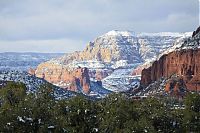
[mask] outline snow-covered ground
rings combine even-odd
[[[129,68],[121,68],[115,69],[113,73],[107,77],[102,80],[103,87],[108,89],[109,90],[116,92],[121,92],[131,90],[129,89],[134,88],[138,86],[139,86],[140,79],[140,75],[135,76],[131,76],[131,74],[133,70],[136,67],[131,67]],[[135,65],[136,66],[139,64]]]

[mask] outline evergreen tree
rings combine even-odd
[[[185,101],[186,109],[184,111],[184,127],[187,133],[188,132],[199,132],[200,130],[200,95],[196,93],[189,93],[186,98]]]

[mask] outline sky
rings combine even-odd
[[[103,34],[111,30],[127,30],[137,32],[186,32],[195,30],[199,24],[199,0],[0,0],[0,52],[24,52],[67,53],[84,49],[88,42],[93,40],[98,36]]]

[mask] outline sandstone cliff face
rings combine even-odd
[[[147,86],[152,83],[152,82],[157,81],[162,77],[167,78],[171,76],[171,75],[175,75],[179,76],[183,82],[182,81],[180,86],[180,82],[178,83],[174,83],[170,82],[166,83],[165,90],[169,92],[169,88],[174,88],[174,90],[176,90],[184,86],[189,90],[196,91],[200,91],[200,26],[195,32],[194,30],[192,37],[187,39],[179,44],[177,44],[181,47],[175,48],[173,52],[167,53],[164,55],[160,57],[160,59],[154,62],[151,67],[147,68],[142,71],[141,83],[143,86]]]
[[[68,64],[75,60],[78,61],[85,61],[94,60],[111,63],[113,61],[126,60],[130,63],[137,63],[142,61],[142,58],[140,57],[139,50],[139,46],[138,39],[132,35],[131,34],[128,36],[121,33],[114,35],[113,36],[110,32],[106,34],[95,39],[93,42],[89,42],[87,46],[84,50],[79,52],[75,52],[61,59],[63,64]],[[113,32],[118,32],[116,31],[110,31]]]
[[[183,78],[185,84],[188,90],[196,90],[200,91],[200,49],[190,49],[186,50],[176,51],[170,53],[166,55],[163,55],[159,60],[154,62],[151,67],[148,68],[143,70],[142,72],[141,83],[142,85],[147,86],[151,83],[158,80],[162,77],[168,77],[174,74],[176,74]]]
[[[84,93],[89,93],[90,89],[90,82],[89,78],[88,69],[86,68],[79,68],[72,70],[69,69],[60,65],[51,63],[52,62],[46,62],[41,64],[37,67],[37,68],[35,72],[35,76],[46,80],[51,83],[66,89],[73,91],[79,91],[81,88]]]
[[[147,63],[140,65],[134,69],[131,75],[135,76],[136,75],[141,75],[142,74],[142,70],[146,68],[149,68],[152,64],[152,62],[147,62]]]
[[[68,64],[74,61],[74,60],[79,61],[86,61],[95,60],[109,63],[118,61],[122,60],[126,60],[128,63],[141,63],[150,59],[155,58],[162,52],[172,46],[173,42],[177,39],[186,37],[187,35],[191,33],[162,33],[136,34],[132,33],[134,32],[123,31],[119,31],[115,30],[117,31],[111,31],[103,35],[98,37],[93,41],[89,42],[84,50],[79,52],[75,52],[71,54],[66,55],[59,59],[61,63],[66,64]]]
[[[176,96],[179,95],[184,95],[185,90],[186,91],[185,89],[187,88],[183,79],[184,78],[178,77],[171,77],[166,81],[165,88],[165,92],[176,95]]]

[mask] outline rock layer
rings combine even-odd
[[[165,92],[172,94],[175,94],[176,96],[179,95],[184,95],[184,93],[186,90],[185,89],[186,87],[183,79],[179,77],[170,77],[169,80],[166,81],[165,86]]]
[[[46,80],[51,83],[66,89],[73,91],[81,91],[85,93],[89,93],[90,89],[90,80],[88,70],[87,68],[79,68],[72,70],[71,70],[60,65],[47,62],[40,64],[37,68],[35,72],[35,76],[42,78]]]
[[[142,72],[141,83],[142,85],[147,86],[151,83],[158,80],[162,77],[168,77],[174,74],[178,75],[183,78],[183,80],[188,90],[191,90],[196,91],[194,90],[200,91],[200,49],[182,49],[184,50],[176,51],[172,52],[166,55],[163,55],[159,60],[154,62],[151,67],[148,68],[143,70]]]

